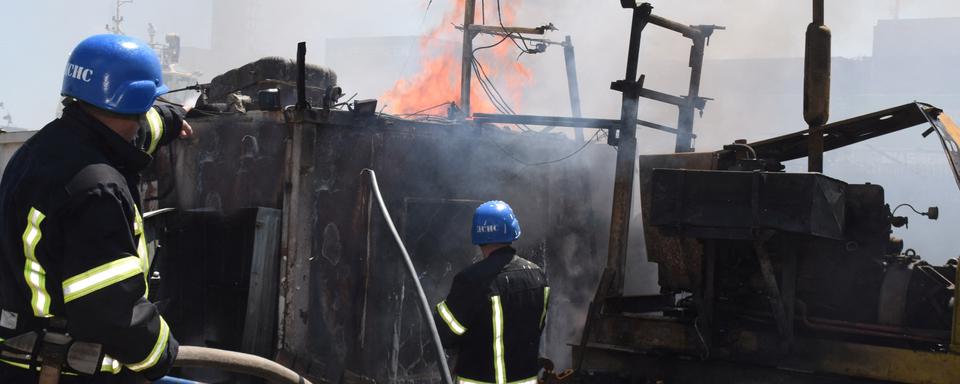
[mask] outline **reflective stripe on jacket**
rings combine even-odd
[[[448,297],[436,306],[435,319],[445,348],[457,350],[458,354],[455,372],[460,383],[476,384],[493,383],[499,384],[520,383],[535,383],[540,367],[537,360],[541,333],[545,324],[549,298],[549,289],[545,275],[539,266],[516,255],[514,248],[504,247],[455,275]]]
[[[17,314],[15,321],[0,322],[0,338],[8,338],[39,328],[43,318],[55,316],[67,319],[68,331],[75,339],[102,344],[104,352],[110,357],[103,372],[118,373],[121,367],[150,379],[162,377],[169,369],[176,354],[177,343],[156,307],[146,299],[149,264],[140,208],[139,173],[152,159],[145,150],[152,150],[178,137],[182,121],[180,112],[168,107],[155,107],[147,115],[136,140],[130,143],[88,114],[77,103],[64,108],[63,117],[50,123],[25,143],[9,162],[0,185],[0,307]]]

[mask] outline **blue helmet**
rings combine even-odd
[[[162,80],[162,67],[157,55],[147,43],[127,36],[109,34],[93,35],[79,43],[71,54],[66,67],[60,95],[76,98],[101,109],[120,114],[141,114],[147,112],[158,97],[168,91]]]
[[[519,223],[511,207],[506,202],[495,200],[486,202],[477,208],[473,217],[472,230],[472,244],[479,245],[497,243],[510,243],[519,239],[521,232]]]

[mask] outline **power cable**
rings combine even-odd
[[[541,166],[560,162],[568,159],[578,154],[593,142],[598,137],[601,130],[599,130],[580,147],[575,151],[558,159],[533,163],[526,162],[516,157],[504,148],[498,143],[488,138],[486,140],[493,144],[502,152],[514,161],[526,166]]]
[[[448,101],[431,107],[420,110],[416,112],[405,114],[397,115],[400,116],[416,116],[428,111],[430,111],[440,107],[449,105],[453,102]]]
[[[502,114],[511,115],[516,115],[516,113],[509,105],[505,98],[498,91],[490,78],[486,74],[482,66],[476,58],[474,58],[473,67],[475,72],[478,74],[477,79],[482,89],[496,109]],[[525,125],[519,124],[513,124],[518,128],[525,132],[533,131]]]
[[[486,23],[485,18],[485,1],[483,0],[481,0],[481,10],[482,22],[485,26]]]
[[[503,22],[502,18],[502,14],[500,0],[497,0],[497,4],[498,20],[500,25],[502,29],[516,46],[519,49],[524,52],[531,52],[530,48],[526,44],[526,42],[521,34],[517,33],[517,34],[523,43],[523,47],[520,46],[512,36],[515,32],[508,32]]]

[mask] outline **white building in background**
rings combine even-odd
[[[38,131],[11,130],[0,133],[0,177],[2,177],[3,172],[13,155],[22,145],[26,141]]]

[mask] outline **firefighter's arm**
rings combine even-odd
[[[122,187],[111,183],[103,183],[91,189],[73,194],[62,220],[64,243],[63,281],[62,286],[69,332],[77,339],[102,344],[104,353],[123,364],[128,369],[141,373],[146,379],[155,380],[167,374],[176,356],[178,345],[157,308],[145,298],[146,284],[144,270],[148,264],[138,256],[137,243],[131,235],[131,229],[118,190]]]
[[[138,141],[141,145],[141,149],[152,155],[159,147],[168,144],[178,137],[187,137],[192,135],[192,127],[183,119],[186,114],[186,110],[180,107],[171,105],[160,104],[152,107],[146,114],[146,124],[142,124],[139,134],[143,139]]]
[[[476,287],[469,283],[463,276],[458,274],[454,279],[449,294],[445,300],[436,305],[434,313],[435,320],[444,348],[453,348],[457,346],[462,336],[468,332],[478,307]]]

